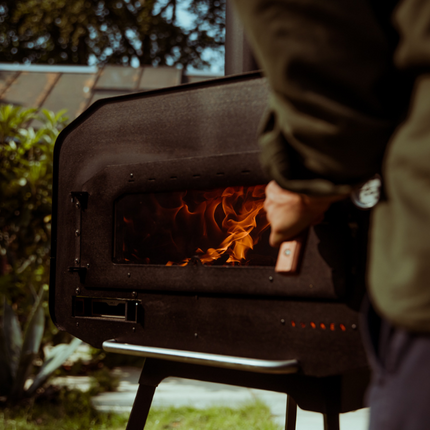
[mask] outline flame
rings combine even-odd
[[[209,227],[226,236],[216,248],[212,247],[203,252],[200,248],[196,249],[195,253],[203,264],[207,264],[222,257],[226,252],[229,256],[225,263],[232,264],[239,263],[246,258],[247,251],[254,248],[259,239],[260,235],[269,225],[266,219],[263,224],[257,224],[257,216],[263,211],[264,197],[264,186],[248,187],[245,193],[245,187],[227,187],[220,196],[218,192],[205,192],[205,199],[192,213],[184,200],[179,210],[185,210],[189,216],[198,214],[203,227],[203,237],[207,237]],[[216,213],[220,206],[224,215],[220,227],[216,221]],[[251,236],[251,233],[258,225],[259,230],[254,240]],[[190,262],[191,258],[188,258],[176,265],[186,265]],[[174,262],[169,261],[166,265],[174,265]],[[240,205],[239,200],[243,200]]]
[[[263,207],[265,185],[248,187],[239,186],[207,191],[190,190],[185,192],[155,193],[147,195],[142,205],[148,209],[139,216],[139,227],[129,214],[123,218],[126,228],[130,230],[130,235],[139,237],[139,243],[130,251],[132,255],[139,254],[138,248],[148,245],[153,254],[166,255],[168,260],[167,266],[177,265],[200,264],[210,265],[217,261],[227,265],[235,265],[246,264],[248,251],[253,249],[260,239],[262,234],[269,226]],[[145,262],[149,262],[149,258],[144,258]]]

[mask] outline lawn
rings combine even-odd
[[[89,394],[74,390],[63,390],[46,396],[32,404],[13,408],[4,407],[0,408],[0,430],[125,430],[128,415],[103,414],[98,412],[91,406]],[[205,409],[197,409],[190,407],[172,408],[152,408],[150,412],[145,430],[167,430],[171,429],[180,430],[278,430],[282,428],[272,422],[270,410],[264,403],[258,401],[251,403],[247,403],[238,408],[220,407],[213,407]]]

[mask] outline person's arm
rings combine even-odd
[[[380,170],[386,145],[405,108],[405,89],[409,83],[400,76],[392,61],[394,46],[367,0],[351,0],[347,2],[339,0],[234,0],[258,62],[267,78],[271,93],[267,115],[263,122],[259,137],[263,164],[270,177],[282,187],[293,192],[323,196],[347,194]],[[381,2],[373,1],[377,9]]]

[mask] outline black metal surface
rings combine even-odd
[[[291,396],[288,396],[287,399],[286,413],[286,417],[285,430],[295,430],[296,428],[297,408],[297,404]]]
[[[369,379],[369,375],[367,371],[360,372],[323,378],[317,378],[298,375],[272,375],[244,372],[235,370],[193,365],[184,363],[167,363],[160,360],[147,358],[140,377],[139,384],[150,387],[156,387],[166,377],[175,377],[212,382],[272,391],[290,395],[301,409],[319,412],[331,416],[356,409],[362,407],[364,389]]]
[[[324,430],[340,430],[339,415],[338,413],[331,413],[329,414],[324,414],[323,418],[324,426]]]
[[[324,430],[339,430],[339,412],[346,412],[360,407],[362,403],[363,383],[357,386],[356,382],[350,375],[341,377],[317,378],[301,377],[298,384],[297,375],[288,375],[269,377],[265,374],[260,374],[200,366],[183,363],[168,363],[154,359],[146,359],[139,381],[139,388],[137,394],[126,430],[143,430],[146,422],[155,390],[159,383],[167,377],[172,376],[217,383],[232,384],[239,386],[275,391],[288,394],[285,430],[294,430],[296,426],[297,403],[301,408],[324,413]],[[364,372],[353,377],[360,377],[364,382],[368,380],[368,374]]]
[[[139,384],[139,386],[127,425],[126,430],[142,430],[144,429],[149,412],[153,397],[155,392],[156,386],[150,385]]]
[[[73,291],[62,297],[57,306],[63,310],[63,329],[99,348],[104,340],[115,339],[119,342],[149,346],[271,360],[298,359],[302,374],[317,376],[333,375],[367,367],[358,329],[357,313],[341,302],[319,302],[261,297],[228,297],[158,293],[137,295],[142,311],[140,323],[134,324],[109,320],[72,316]],[[133,299],[133,291],[91,291],[81,288],[80,297],[92,296]]]
[[[83,284],[90,289],[126,289],[133,288],[143,291],[162,291],[227,294],[261,295],[334,299],[343,298],[345,291],[347,262],[350,234],[345,222],[332,221],[313,229],[309,235],[300,276],[285,276],[274,272],[273,267],[207,267],[201,266],[171,267],[149,266],[130,264],[122,266],[114,263],[112,258],[113,240],[112,227],[114,223],[114,202],[121,196],[138,192],[173,191],[187,189],[207,189],[211,187],[265,184],[267,180],[260,168],[257,152],[245,152],[241,154],[190,158],[138,164],[108,166],[95,175],[81,187],[89,197],[87,209],[81,211],[82,232],[78,242],[75,238],[75,256],[78,255],[79,267],[86,271]],[[68,212],[76,212],[75,204],[69,203]],[[323,257],[317,249],[324,250]]]
[[[97,347],[108,339],[141,345],[264,359],[299,359],[301,374],[287,381],[255,379],[256,386],[286,392],[284,382],[301,407],[326,413],[351,410],[360,407],[366,379],[362,377],[367,366],[358,331],[357,305],[362,290],[356,288],[350,273],[352,238],[347,209],[340,205],[328,214],[325,223],[310,230],[298,276],[281,276],[269,267],[209,267],[201,266],[173,267],[115,264],[113,260],[114,201],[123,194],[175,190],[193,187],[200,189],[229,185],[256,185],[267,181],[258,163],[257,126],[266,104],[267,92],[264,80],[257,73],[107,100],[97,102],[59,136],[55,149],[50,304],[51,314],[57,326]],[[75,312],[77,299],[90,303],[102,300],[135,301],[139,304],[139,318],[134,322],[127,314],[119,319],[116,311],[104,316]],[[243,385],[245,375],[214,373],[214,377],[232,384]],[[181,374],[196,377],[191,370],[182,368]],[[209,368],[200,370],[202,377],[213,370]],[[320,403],[329,398],[332,406]],[[353,385],[355,393],[346,393]]]
[[[61,133],[55,146],[54,157],[52,248],[50,297],[50,310],[53,318],[59,326],[63,326],[62,316],[67,317],[64,309],[59,307],[58,318],[55,303],[78,287],[74,279],[65,277],[69,267],[80,266],[80,246],[81,236],[74,235],[80,223],[81,214],[85,214],[85,209],[76,207],[71,211],[71,192],[82,192],[82,185],[106,167],[111,165],[147,163],[153,161],[237,153],[259,150],[255,138],[258,123],[266,104],[267,92],[264,80],[256,73],[238,77],[224,78],[207,82],[187,85],[98,101]]]

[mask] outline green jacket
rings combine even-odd
[[[235,0],[250,42],[271,86],[271,95],[267,115],[262,124],[260,135],[264,166],[271,176],[284,188],[297,192],[321,195],[348,193],[377,172],[383,172],[385,199],[374,209],[371,238],[369,269],[369,289],[373,305],[393,324],[414,331],[430,331],[430,235],[430,0],[276,0]]]

